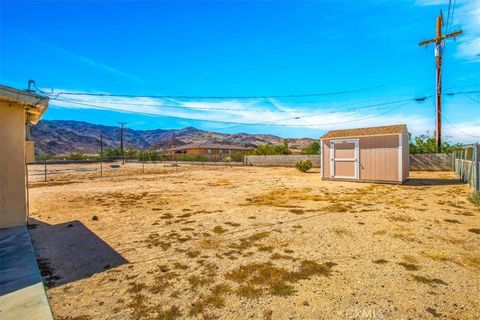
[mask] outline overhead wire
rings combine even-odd
[[[322,92],[302,94],[274,95],[251,95],[229,96],[215,96],[217,95],[207,96],[181,95],[144,95],[122,94],[103,93],[81,92],[62,91],[54,93],[49,93],[41,89],[33,81],[33,87],[41,93],[53,98],[57,98],[63,95],[88,96],[107,97],[143,98],[177,99],[265,99],[272,98],[270,99],[289,98],[302,98],[326,96],[347,94],[376,89],[385,87],[402,81],[411,77],[407,77],[401,79],[377,85],[368,87],[353,89],[328,92]]]
[[[142,115],[158,117],[162,117],[180,119],[185,120],[198,121],[202,121],[216,123],[220,123],[240,125],[244,126],[261,125],[280,127],[314,127],[315,125],[304,125],[300,124],[296,125],[292,124],[273,124],[269,122],[251,123],[247,123],[231,121],[204,119],[200,119],[168,115],[164,115],[155,113],[138,111],[125,110],[123,109],[106,107],[99,105],[89,103],[77,102],[73,102],[68,100],[57,98],[53,98],[50,100],[58,101],[86,106],[89,106],[95,108],[113,111],[128,113],[132,113]],[[365,118],[358,119],[338,122],[332,123],[321,123],[315,124],[318,125],[323,125],[345,123],[360,121]],[[406,103],[391,109],[387,110],[387,111],[367,118],[375,117],[375,116],[384,114],[395,110],[409,102]],[[402,99],[404,100],[392,101],[384,104],[390,104],[403,102],[408,101],[414,101],[417,99]],[[273,121],[297,120],[302,117],[296,116],[291,118],[285,119],[278,119]],[[310,117],[314,115],[309,115]]]

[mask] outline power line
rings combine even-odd
[[[480,104],[480,100],[478,100],[474,98],[468,94],[464,94],[464,95],[473,101]]]
[[[180,119],[185,120],[198,121],[202,121],[216,123],[222,123],[240,125],[244,126],[259,125],[282,127],[312,127],[312,125],[306,125],[270,124],[269,122],[257,123],[246,123],[231,121],[226,121],[203,119],[197,119],[185,117],[172,116],[168,115],[162,115],[154,113],[143,112],[126,110],[115,108],[111,108],[88,103],[73,102],[80,105],[93,107],[95,108],[128,113],[132,113],[142,115],[158,117],[162,117]],[[382,113],[364,118],[352,120],[338,122],[332,123],[319,123],[316,125],[327,125],[345,123],[355,122],[385,114],[393,111],[407,104],[408,102],[388,110]],[[428,97],[421,97],[423,98],[410,99],[406,99],[384,103],[384,104],[390,104],[403,102],[408,101],[422,101]],[[72,102],[67,100],[56,98],[52,98],[52,100],[65,102],[72,103]],[[287,120],[296,120],[301,118],[297,116],[297,117],[286,119]],[[311,117],[320,114],[312,114],[308,116]],[[282,120],[273,120],[276,121],[284,121]]]
[[[376,89],[388,86],[392,84],[405,80],[401,79],[399,80],[390,82],[374,86],[354,89],[329,92],[312,93],[302,94],[274,95],[259,95],[227,96],[200,96],[178,95],[141,95],[123,94],[101,93],[76,92],[62,91],[55,93],[49,93],[39,89],[34,81],[33,86],[40,92],[50,97],[57,98],[63,95],[89,96],[106,97],[115,97],[138,98],[148,98],[171,99],[262,99],[293,98],[298,98],[315,97],[336,95],[347,94]],[[404,79],[411,78],[408,77]]]
[[[473,135],[469,133],[464,131],[456,126],[451,122],[444,116],[442,114],[442,118],[452,127],[459,132],[464,134],[465,135],[475,138],[479,138],[480,140],[480,136]]]
[[[92,103],[107,104],[115,105],[134,106],[148,107],[171,108],[184,109],[192,111],[198,110],[207,111],[258,111],[256,112],[265,111],[271,111],[267,109],[253,109],[249,110],[237,108],[228,108],[220,107],[222,108],[210,107],[193,107],[178,105],[164,105],[160,104],[140,103],[133,103],[114,101],[95,101]],[[426,99],[430,96],[425,96],[412,99],[410,98],[405,99],[386,102],[365,105],[363,106],[337,110],[326,112],[320,114],[330,113],[334,113],[347,112],[366,109],[379,107],[400,102],[410,101],[414,100],[418,102],[424,101]],[[76,99],[67,99],[69,100],[52,98],[50,99],[55,100],[74,103],[91,103],[88,101]],[[287,113],[297,113],[301,111],[296,112],[279,110],[278,112]],[[345,105],[336,106],[336,108],[346,106],[352,104],[343,104]]]

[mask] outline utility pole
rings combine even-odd
[[[103,160],[103,135],[104,134],[100,133],[100,156]]]
[[[443,18],[442,10],[436,20],[436,37],[431,39],[420,42],[418,46],[426,46],[431,43],[435,44],[436,72],[436,134],[437,152],[441,152],[442,129],[441,125],[442,107],[441,101],[442,93],[442,75],[441,71],[442,65],[442,57],[444,44],[446,40],[450,38],[454,38],[462,34],[462,31],[460,30],[447,34],[442,34]]]
[[[104,134],[100,133],[100,177],[103,177],[103,135]]]
[[[123,163],[125,163],[124,152],[124,140],[123,142],[124,136],[124,128],[127,123],[125,122],[118,122],[120,126],[120,151],[123,161]]]

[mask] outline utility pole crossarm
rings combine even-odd
[[[451,38],[454,38],[461,35],[462,34],[462,30],[457,30],[459,31],[456,31],[446,35],[442,35],[441,37],[437,38],[433,38],[428,40],[422,41],[419,44],[419,46],[425,46],[432,43],[436,43],[443,40]]]

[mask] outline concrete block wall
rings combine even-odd
[[[293,167],[298,162],[302,160],[310,160],[315,168],[320,168],[320,155],[246,155],[244,161],[244,165],[261,166],[276,166]]]
[[[415,171],[446,171],[453,170],[453,159],[451,155],[444,153],[426,153],[424,154],[410,154],[410,170]]]

